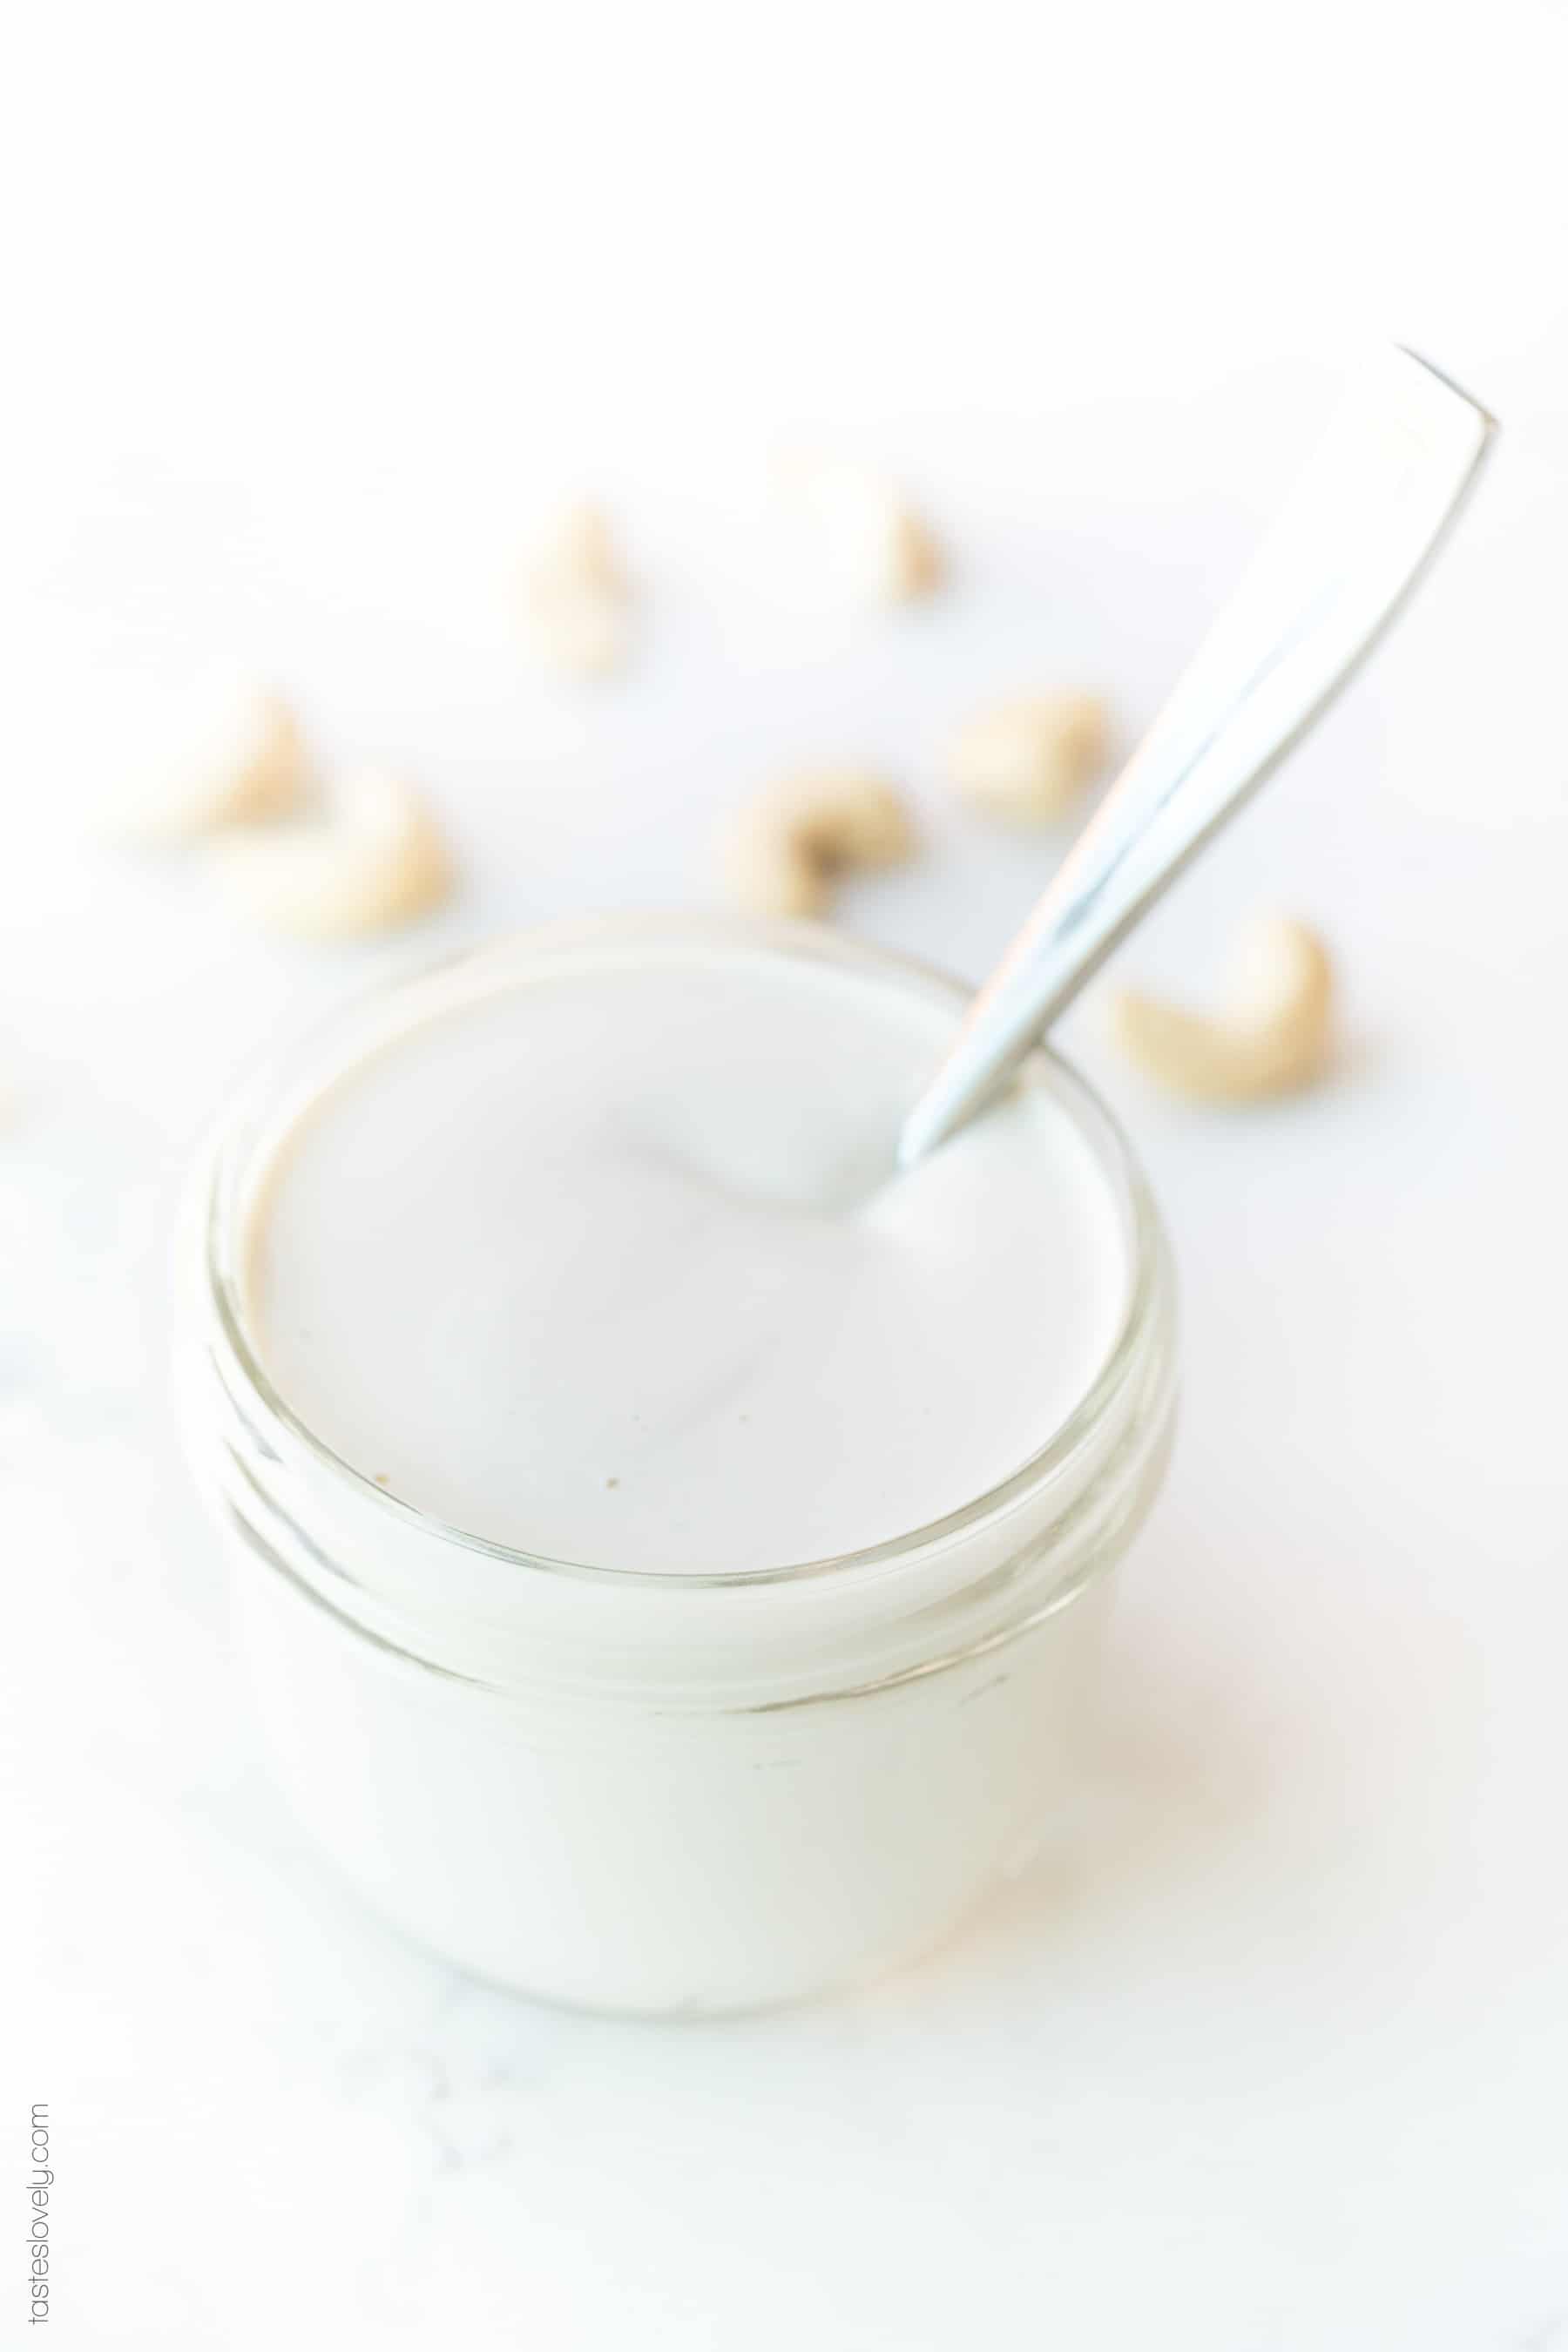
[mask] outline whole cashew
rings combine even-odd
[[[213,855],[220,881],[248,914],[263,927],[301,936],[330,939],[390,928],[423,913],[447,896],[452,885],[451,865],[442,836],[421,798],[401,779],[374,770],[353,775],[332,789],[320,813],[299,821],[255,829],[216,845]]]
[[[189,714],[181,740],[164,756],[132,777],[115,796],[109,816],[113,829],[131,837],[155,843],[177,842],[220,827],[282,814],[298,804],[307,782],[307,763],[300,732],[292,712],[280,698],[263,687],[245,685],[210,695]]]
[[[533,557],[523,583],[523,618],[536,655],[545,667],[564,675],[588,677],[605,674],[623,665],[628,646],[630,595],[604,513],[593,505],[580,504],[564,511]]]
[[[914,845],[913,830],[901,799],[884,781],[864,771],[838,770],[805,774],[769,787],[742,810],[725,845],[724,873],[731,894],[749,910],[759,914],[801,917],[819,914],[830,904],[834,878],[845,870],[888,866],[908,857]]]
[[[939,583],[944,569],[941,550],[918,511],[893,483],[869,469],[830,458],[805,458],[786,465],[784,478],[805,516],[819,552],[841,587],[859,602],[886,604],[907,602],[928,593]]]
[[[961,730],[951,751],[950,773],[956,789],[999,816],[1026,823],[1047,823],[1063,814],[1105,761],[1109,732],[1106,709],[1100,698],[1082,690],[1057,689],[1007,701],[981,711]]]
[[[1207,1017],[1130,990],[1117,994],[1110,1006],[1113,1033],[1122,1049],[1148,1076],[1176,1093],[1214,1100],[1239,1100],[1284,1093],[1307,1086],[1321,1075],[1327,1064],[1331,1033],[1333,975],[1328,950],[1318,934],[1298,920],[1265,916],[1250,922],[1239,935],[1228,1010],[1220,1017]]]

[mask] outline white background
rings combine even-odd
[[[213,6],[31,9],[3,76],[6,338],[0,764],[0,1471],[11,1616],[11,2156],[0,2324],[23,2340],[24,2102],[54,2107],[58,2341],[144,2352],[539,2346],[559,2352],[1072,2347],[1072,2352],[1557,2352],[1568,2344],[1564,1974],[1563,1011],[1568,1000],[1568,341],[1563,9],[1501,4],[962,5]],[[1176,1472],[1127,1580],[1092,1832],[1069,1869],[1019,1882],[953,1949],[868,1995],[770,2020],[680,2031],[552,2015],[475,1987],[392,1940],[310,1862],[253,1759],[210,1549],[169,1443],[163,1397],[164,1237],[179,1170],[227,1074],[280,1024],[397,960],[556,909],[706,898],[716,819],[797,755],[876,757],[922,797],[930,847],[910,874],[847,895],[845,922],[979,975],[1061,846],[988,834],[942,800],[942,735],[986,694],[1057,677],[1103,681],[1133,735],[1202,629],[1363,342],[1394,333],[1430,352],[1503,417],[1500,457],[1449,556],[1373,670],[1121,962],[1201,994],[1216,981],[1228,926],[1262,899],[1321,920],[1346,976],[1342,1074],[1310,1101],[1227,1119],[1161,1106],[1105,1059],[1089,1003],[1070,1041],[1128,1118],[1171,1219],[1185,1286],[1187,1409]],[[395,759],[438,794],[468,877],[454,911],[408,941],[332,954],[244,939],[195,871],[106,851],[89,819],[161,694],[216,660],[282,679],[329,754]],[[931,607],[846,630],[770,576],[769,455],[805,436],[900,468],[952,546],[952,589]],[[533,679],[514,645],[507,583],[532,517],[579,486],[613,499],[647,590],[643,657],[625,684],[586,696]]]

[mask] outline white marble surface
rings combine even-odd
[[[14,137],[30,234],[0,610],[7,652],[0,852],[0,1470],[13,1613],[5,1720],[16,2095],[54,2109],[59,2340],[137,2352],[542,2346],[558,2352],[1072,2347],[1072,2352],[1540,2352],[1568,2344],[1563,1252],[1568,763],[1563,681],[1568,478],[1560,7],[1458,8],[1112,5],[1084,20],[986,1],[966,11],[659,9],[393,12],[38,11]],[[1262,897],[1321,919],[1344,958],[1350,1037],[1343,1076],[1315,1100],[1229,1119],[1163,1108],[1105,1062],[1088,1006],[1072,1042],[1128,1117],[1174,1228],[1185,1288],[1187,1413],[1174,1476],[1127,1579],[1091,1829],[1068,1870],[1016,1884],[952,1950],[863,1997],[755,2021],[676,2030],[551,2014],[480,1989],[395,1942],[317,1869],[264,1781],[232,1669],[213,1553],[173,1454],[163,1392],[164,1240],[189,1142],[232,1069],[276,1028],[388,962],[558,908],[701,897],[712,822],[747,784],[798,754],[866,753],[905,773],[930,811],[925,862],[846,899],[847,923],[977,974],[1058,851],[982,832],[942,802],[935,747],[973,699],[1035,675],[1103,677],[1134,730],[1229,580],[1359,333],[1393,329],[1427,345],[1504,415],[1495,475],[1408,624],[1257,811],[1123,958],[1124,968],[1206,985],[1230,920]],[[449,919],[384,950],[318,954],[238,938],[194,871],[127,862],[92,842],[85,814],[151,688],[230,656],[286,678],[330,747],[405,759],[439,794],[470,878]],[[754,520],[766,448],[806,426],[905,466],[958,552],[950,597],[847,635],[769,589]],[[531,681],[509,642],[503,574],[529,513],[584,471],[618,497],[650,594],[646,658],[626,686],[586,698]],[[0,2298],[22,2341],[20,2269]]]

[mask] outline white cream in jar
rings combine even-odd
[[[786,1998],[887,1963],[935,1937],[1060,1814],[1103,1579],[1157,1481],[1170,1412],[1168,1307],[1158,1233],[1111,1129],[1077,1082],[1042,1055],[1006,1100],[911,1173],[890,1175],[898,1122],[951,1036],[962,1004],[945,984],[813,930],[632,919],[545,931],[382,999],[235,1120],[219,1159],[204,1281],[214,1314],[189,1381],[197,1458],[246,1553],[239,1596],[275,1757],[306,1822],[387,1912],[467,1965],[527,1990],[610,2007],[708,2011]]]

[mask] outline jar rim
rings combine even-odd
[[[884,1570],[982,1527],[1057,1475],[1091,1437],[1139,1363],[1142,1344],[1167,1281],[1166,1242],[1153,1198],[1121,1123],[1078,1069],[1045,1044],[1036,1047],[1026,1066],[1042,1070],[1125,1206],[1131,1276],[1120,1322],[1098,1372],[1070,1412],[1017,1469],[948,1513],[871,1545],[820,1558],[752,1570],[692,1571],[640,1569],[565,1559],[513,1546],[458,1526],[405,1500],[347,1461],[299,1414],[272,1381],[250,1332],[239,1282],[223,1247],[234,1220],[235,1147],[253,1100],[275,1085],[290,1050],[304,1046],[353,1014],[523,950],[580,949],[603,939],[706,937],[734,949],[834,962],[917,985],[951,1003],[967,1001],[968,986],[934,964],[811,922],[632,910],[619,914],[557,919],[426,961],[340,1003],[264,1057],[222,1115],[208,1161],[200,1243],[205,1277],[224,1341],[271,1434],[295,1445],[342,1487],[404,1529],[504,1565],[582,1584],[692,1591],[805,1585]]]

